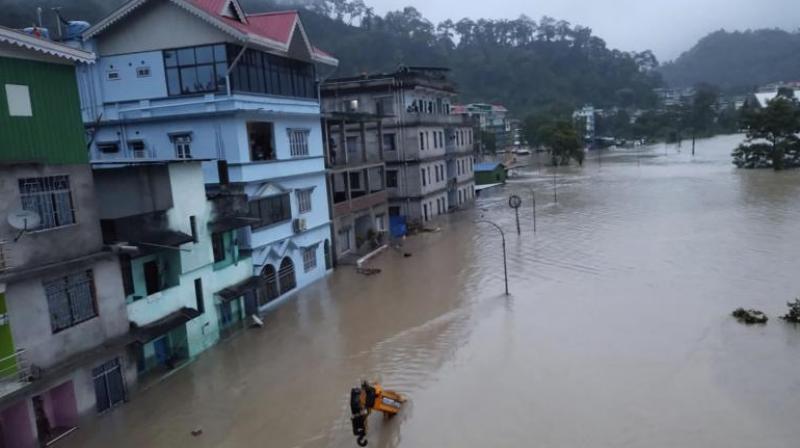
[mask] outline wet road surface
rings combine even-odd
[[[371,416],[369,440],[372,447],[797,447],[800,434],[800,330],[776,318],[786,310],[785,302],[800,294],[800,172],[740,171],[731,166],[729,153],[742,137],[728,136],[698,142],[697,156],[662,145],[589,157],[584,166],[558,169],[558,204],[552,200],[552,171],[533,162],[504,187],[484,194],[473,210],[450,215],[440,231],[407,239],[404,250],[414,255],[406,259],[397,251],[386,252],[372,263],[384,272],[367,278],[346,267],[301,292],[266,316],[264,329],[245,331],[211,349],[187,367],[64,441],[67,447],[355,447],[349,424],[348,390],[366,377],[410,396],[410,404],[393,421]],[[490,226],[471,222],[482,216],[495,221],[506,230],[511,296],[504,297],[499,233]],[[728,316],[738,306],[761,308],[772,318],[767,326],[743,326]],[[522,196],[522,236],[518,238],[507,199],[512,192]],[[530,188],[537,191],[537,234],[532,234]],[[197,426],[204,430],[197,438],[189,433]]]

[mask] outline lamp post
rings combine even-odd
[[[533,230],[535,234],[536,232],[536,204],[535,195],[535,191],[531,186],[530,191],[531,189],[532,199],[532,203],[533,223]]]
[[[506,253],[506,248],[504,232],[498,225],[491,221],[487,220],[477,220],[476,223],[484,223],[489,224],[496,228],[500,232],[502,240],[503,259],[504,267],[505,292],[505,295],[509,295],[508,286],[507,264]]]
[[[554,202],[558,203],[557,202],[557,177],[556,179],[557,171],[557,166],[556,164],[553,168],[553,186]]]

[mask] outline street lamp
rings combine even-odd
[[[507,264],[506,255],[506,248],[504,232],[498,225],[491,221],[487,220],[477,220],[476,223],[484,223],[489,224],[493,226],[500,232],[502,240],[503,259],[504,267],[505,292],[505,295],[509,295],[508,286]]]
[[[536,232],[536,206],[535,191],[531,186],[530,188],[532,196],[532,200],[533,220],[533,230],[535,234]]]

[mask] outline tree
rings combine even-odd
[[[574,159],[582,166],[585,155],[580,139],[579,134],[570,120],[559,120],[547,125],[540,131],[551,156],[551,162],[553,166],[564,165],[569,164],[570,159]]]
[[[758,168],[771,166],[776,170],[800,166],[800,140],[797,135],[800,131],[800,108],[796,99],[778,95],[763,109],[748,110],[741,120],[747,130],[746,142],[742,144],[733,152],[734,164],[740,168]]]
[[[494,133],[487,131],[480,131],[480,139],[482,146],[482,150],[489,153],[495,153],[497,148],[496,147],[496,136]]]

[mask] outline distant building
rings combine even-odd
[[[454,105],[452,109],[452,114],[463,116],[474,124],[478,130],[494,135],[496,149],[501,150],[514,146],[514,140],[512,132],[512,122],[508,115],[508,111],[503,105],[495,105],[483,103],[472,103],[464,105]],[[482,146],[481,150],[486,150],[485,145]]]
[[[386,188],[386,174],[385,151],[398,151],[395,133],[384,133],[383,128],[383,115],[358,112],[346,112],[336,111],[336,98],[326,98],[328,90],[322,88],[323,110],[331,112],[325,112],[326,159],[328,170],[328,192],[333,224],[333,241],[335,260],[341,260],[345,257],[363,255],[381,246],[387,239],[386,233],[389,225],[388,206],[388,194]]]
[[[583,138],[585,142],[593,142],[596,136],[595,134],[596,128],[596,119],[597,115],[602,114],[602,110],[594,108],[592,105],[586,105],[579,109],[573,112],[573,119],[574,121],[583,123]]]
[[[389,215],[404,216],[411,222],[425,223],[453,209],[467,206],[474,201],[473,150],[474,140],[472,127],[463,117],[452,115],[451,108],[456,92],[454,84],[448,79],[446,69],[426,67],[403,67],[395,72],[331,79],[321,86],[327,113],[338,112],[375,114],[383,116],[380,121],[382,137],[378,143],[384,145],[383,154],[386,164],[386,186],[389,196]],[[362,177],[350,175],[350,186],[333,186],[334,190],[338,188],[354,189]],[[336,148],[337,164],[343,150],[340,143]],[[360,146],[348,146],[357,154]]]
[[[675,107],[689,102],[695,95],[695,88],[658,88],[653,91],[658,97],[661,103],[665,107]]]
[[[173,206],[132,215],[144,221],[158,219],[159,225],[186,234],[192,216],[200,239],[190,244],[193,255],[168,249],[159,253],[157,267],[133,265],[135,269],[148,269],[155,285],[133,295],[162,298],[128,304],[137,310],[136,324],[143,328],[172,316],[194,302],[194,279],[202,276],[202,293],[208,302],[205,313],[185,324],[190,356],[215,341],[233,317],[263,311],[301,288],[324,277],[330,268],[331,234],[316,70],[337,65],[337,60],[311,44],[296,11],[247,15],[237,0],[142,0],[129,2],[82,33],[81,45],[98,53],[98,64],[79,70],[84,123],[92,137],[89,156],[96,167],[122,165],[153,166],[149,176],[172,188]],[[233,228],[213,221],[202,185],[212,201],[243,201],[250,218],[246,225]],[[165,360],[163,343],[144,347],[144,357]],[[222,268],[219,259],[227,249],[239,254],[239,264]],[[156,290],[177,283],[180,293],[158,295]],[[205,272],[211,270],[218,281],[206,281]],[[243,264],[253,265],[248,274],[239,271]],[[183,217],[172,216],[182,209]]]
[[[0,27],[0,446],[22,448],[45,446],[76,429],[80,421],[124,402],[136,379],[136,361],[127,352],[130,337],[119,261],[113,252],[104,249],[92,172],[88,162],[74,64],[94,64],[94,54]]]
[[[485,162],[475,164],[475,179],[476,185],[485,185],[501,183],[505,183],[507,175],[506,167],[502,163],[496,162]]]
[[[755,100],[753,103],[757,106],[763,108],[768,106],[769,101],[773,100],[779,93],[777,89],[769,91],[760,91],[754,94]],[[793,89],[795,98],[800,99],[800,89]]]

